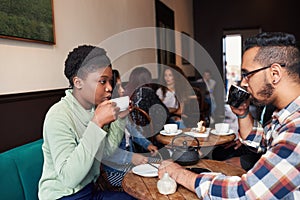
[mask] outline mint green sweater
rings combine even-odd
[[[91,122],[94,113],[94,109],[90,111],[85,110],[79,103],[72,94],[72,90],[66,90],[66,96],[50,108],[47,114],[44,122],[43,133],[44,142],[42,147],[44,158],[44,163],[42,175],[39,184],[39,199],[43,200],[46,199],[52,200],[75,193],[91,182],[97,179],[100,172],[99,168],[102,157],[111,155],[117,148],[123,136],[126,119],[119,119],[112,123],[107,131],[98,127],[95,123]]]

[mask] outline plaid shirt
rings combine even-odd
[[[199,198],[208,199],[300,199],[300,149],[300,96],[285,108],[273,114],[271,123],[263,129],[259,123],[255,121],[253,130],[246,139],[241,142],[254,147],[259,151],[266,152],[256,164],[254,167],[241,177],[235,176],[228,176],[218,173],[211,173],[199,174],[195,184],[195,189]]]

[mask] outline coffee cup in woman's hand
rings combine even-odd
[[[231,85],[230,89],[229,90],[228,98],[227,103],[228,104],[236,108],[237,108],[250,97],[250,94],[244,89],[243,88],[236,85]]]
[[[103,126],[108,124],[116,120],[117,119],[119,114],[120,108],[116,106],[116,103],[109,100],[107,100],[103,102],[99,104],[98,104],[94,112],[94,116],[92,119],[92,121],[96,123],[98,126],[102,128]]]
[[[124,96],[122,97],[111,99],[111,101],[116,103],[117,104],[116,106],[120,108],[120,111],[122,111],[126,110],[129,106],[130,101],[129,96]]]

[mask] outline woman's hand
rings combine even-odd
[[[147,148],[151,153],[151,156],[155,156],[158,152],[158,148],[154,145],[153,144],[149,144]]]
[[[178,108],[170,108],[172,107],[168,108],[169,112],[173,114],[176,114],[174,113],[178,114],[176,113],[178,110]]]
[[[93,115],[92,121],[102,128],[103,126],[108,124],[116,120],[118,117],[120,109],[119,107],[116,107],[116,103],[109,100],[107,100],[98,105],[97,106],[95,110],[94,117]]]
[[[135,165],[146,164],[148,162],[148,158],[142,155],[137,153],[133,153],[132,159],[132,163]]]
[[[118,117],[122,119],[126,117],[129,113],[130,112],[127,108],[126,110],[119,112],[119,113]]]
[[[127,109],[119,113],[119,117],[122,118],[124,118],[132,111],[133,107],[131,102],[130,100],[129,107]]]

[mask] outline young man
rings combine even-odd
[[[299,171],[300,161],[300,80],[299,76],[300,68],[300,58],[299,51],[295,45],[295,39],[293,35],[282,33],[262,33],[254,37],[248,39],[245,44],[245,50],[243,55],[242,70],[242,84],[252,96],[252,101],[256,104],[262,105],[273,104],[277,109],[273,114],[271,123],[263,129],[261,125],[251,117],[248,110],[249,102],[243,104],[237,109],[231,108],[233,112],[239,117],[240,137],[241,142],[249,146],[256,148],[258,152],[264,153],[252,169],[241,177],[235,177],[225,176],[219,173],[195,174],[184,169],[176,164],[169,161],[162,162],[159,172],[159,177],[162,177],[163,173],[167,171],[176,181],[193,191],[195,191],[199,198],[210,199],[218,198],[237,199],[300,199],[300,175]]]

